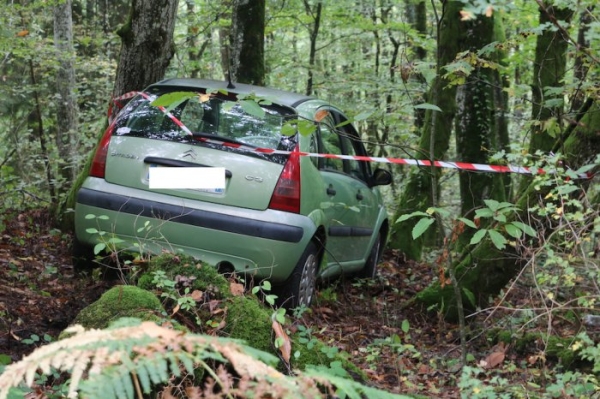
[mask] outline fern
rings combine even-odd
[[[361,393],[370,398],[402,398],[342,378],[325,375],[321,372],[293,377],[286,376],[271,366],[277,362],[277,358],[269,354],[249,347],[235,340],[185,333],[162,327],[150,322],[104,330],[84,330],[78,326],[68,330],[73,336],[41,347],[17,363],[7,366],[0,378],[0,399],[6,399],[10,389],[24,384],[30,388],[38,371],[48,375],[54,370],[70,374],[68,397],[73,399],[78,396],[91,399],[141,399],[143,395],[162,389],[165,397],[174,397],[172,391],[177,388],[179,397],[243,398],[251,396],[255,398],[321,398],[332,392],[344,393],[348,398],[360,398]],[[186,384],[173,385],[173,381],[198,374],[199,369],[203,371],[201,381],[189,377]]]

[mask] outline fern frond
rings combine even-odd
[[[282,374],[267,363],[274,363],[278,360],[272,355],[251,348],[235,340],[185,333],[161,327],[151,322],[144,322],[138,325],[105,330],[77,330],[75,335],[39,348],[19,362],[7,366],[0,378],[0,399],[6,399],[10,389],[23,384],[31,386],[38,371],[48,374],[53,370],[69,373],[71,377],[68,393],[69,398],[83,397],[91,399],[132,399],[141,397],[143,393],[149,393],[158,385],[166,385],[165,393],[170,391],[169,381],[184,370],[192,376],[199,366],[206,371],[205,378],[195,386],[186,388],[189,397],[238,398],[251,396],[257,398],[326,398],[326,392],[344,392],[348,398],[358,398],[361,393],[370,398],[397,399],[402,397],[362,386],[353,381],[327,376],[321,372],[293,378]]]

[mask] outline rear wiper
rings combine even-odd
[[[216,140],[229,143],[236,144],[245,145],[245,143],[239,141],[232,138],[227,137],[218,135],[218,134],[205,133],[197,132],[193,132],[193,137],[199,137],[208,139],[212,140]]]

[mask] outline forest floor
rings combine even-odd
[[[369,378],[368,383],[390,392],[440,398],[459,398],[461,350],[458,325],[445,322],[438,314],[407,305],[416,293],[429,284],[437,273],[430,265],[406,263],[393,251],[388,251],[380,267],[380,278],[370,283],[363,281],[339,281],[321,291],[311,311],[303,314],[303,320],[316,336],[331,346],[347,352],[354,363],[363,369]],[[65,329],[82,308],[94,301],[115,282],[73,274],[70,258],[70,236],[52,228],[46,212],[35,211],[22,214],[15,214],[5,220],[6,228],[0,235],[0,364],[16,361],[47,341],[54,339]],[[518,386],[536,396],[552,378],[553,359],[543,359],[543,344],[525,352],[499,347],[485,332],[506,320],[506,315],[498,311],[487,321],[488,311],[470,320],[468,348],[470,366],[485,366],[485,370],[469,380],[492,386],[504,380],[502,391],[512,386]],[[523,287],[506,300],[526,301],[531,298]],[[468,389],[478,392],[482,387],[472,386]],[[576,334],[566,330],[564,334]]]

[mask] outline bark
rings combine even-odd
[[[566,52],[568,43],[562,32],[556,29],[547,28],[537,38],[535,57],[533,69],[532,96],[532,117],[541,122],[532,127],[528,153],[534,154],[538,151],[546,152],[550,151],[555,143],[556,134],[554,127],[561,128],[563,115],[563,107],[560,101],[563,97],[562,91],[557,90],[552,94],[548,93],[546,89],[560,87],[566,71]],[[539,21],[541,25],[558,21],[571,21],[572,11],[568,9],[558,9],[546,3],[540,7],[540,14]],[[556,124],[548,125],[547,123],[552,118],[556,118]]]
[[[56,141],[59,157],[57,161],[60,174],[64,180],[59,190],[64,192],[73,181],[76,175],[73,155],[77,153],[76,141],[74,137],[78,127],[78,110],[76,98],[76,87],[74,63],[73,33],[72,24],[71,1],[68,0],[55,6],[54,13],[54,45],[58,59],[58,66],[56,79],[57,95],[57,118]]]
[[[163,79],[167,68],[174,53],[173,35],[178,1],[174,0],[132,0],[132,3],[128,22],[117,32],[122,40],[120,59],[117,71],[113,93],[114,97],[133,91],[142,90],[149,85]],[[65,230],[72,230],[73,224],[73,213],[65,213],[65,209],[72,209],[75,204],[77,191],[87,176],[94,151],[88,157],[86,164],[78,176],[57,214],[61,227]],[[104,129],[99,132],[98,141],[100,139]]]
[[[462,6],[461,2],[444,2],[441,18],[439,22],[437,66],[438,73],[428,97],[430,102],[439,106],[443,112],[427,110],[418,150],[413,156],[418,159],[438,160],[443,158],[449,146],[451,131],[456,110],[456,87],[441,75],[441,68],[452,61],[461,49],[464,38],[464,33],[459,15]],[[424,211],[432,205],[432,182],[438,180],[433,178],[439,176],[439,170],[432,168],[424,168],[411,171],[399,201],[396,213],[393,220],[397,220],[401,215],[411,213],[415,211]],[[423,236],[416,240],[412,240],[412,230],[416,222],[416,218],[412,218],[404,222],[394,224],[390,241],[390,246],[401,250],[407,259],[420,259],[423,245]]]
[[[232,80],[255,85],[264,85],[265,73],[264,50],[265,18],[265,0],[235,0],[232,18],[230,71]]]
[[[485,164],[491,154],[501,149],[502,143],[508,134],[504,113],[506,104],[502,90],[503,83],[495,66],[501,62],[501,53],[492,53],[488,59],[479,59],[475,61],[474,70],[466,79],[466,83],[459,88],[457,99],[457,112],[455,132],[458,161]],[[493,199],[503,202],[506,198],[505,176],[500,174],[476,173],[461,171],[459,177],[461,204],[461,215],[470,218],[475,209],[483,205],[485,199]],[[474,53],[497,39],[497,25],[501,25],[498,16],[479,16],[476,20],[465,22],[469,50]],[[459,246],[468,245],[472,235],[472,230],[466,230],[459,238]]]
[[[456,274],[462,288],[474,293],[478,307],[485,307],[489,298],[499,293],[511,279],[515,277],[526,261],[526,254],[518,253],[516,249],[511,247],[504,251],[500,251],[489,240],[485,240],[476,246],[471,251],[467,248],[456,262]],[[600,151],[600,135],[596,132],[600,131],[600,104],[589,100],[581,119],[573,122],[564,142],[557,141],[557,146],[561,147],[567,163],[573,170],[592,162]],[[443,288],[437,283],[420,292],[417,296],[417,301],[427,307],[436,306],[444,312],[445,317],[449,320],[456,320],[455,298],[453,288],[447,285]],[[531,182],[517,200],[516,205],[521,211],[507,221],[518,220],[527,220],[526,213],[531,205],[543,203],[547,192],[547,188],[538,188]],[[580,183],[585,189],[591,180],[584,180]],[[464,297],[463,302],[468,303]],[[540,227],[538,231],[544,230]]]
[[[147,86],[163,79],[167,68],[174,53],[174,46],[173,37],[178,1],[174,0],[132,0],[132,4],[128,22],[117,31],[122,40],[119,64],[117,70],[113,96],[118,96],[128,92],[142,90]]]
[[[407,19],[410,24],[418,33],[424,37],[427,35],[427,13],[426,2],[423,0],[416,1],[410,0],[405,0],[405,3]],[[423,127],[425,116],[425,110],[419,109],[414,109],[415,125],[419,130]],[[426,59],[427,53],[426,49],[418,45],[413,48],[414,58],[419,61],[423,61]],[[407,78],[412,72],[412,59],[408,64],[402,66],[402,77],[405,82]],[[416,105],[424,100],[421,96],[415,96],[412,102]],[[425,79],[420,73],[416,77],[421,84],[426,84]]]

